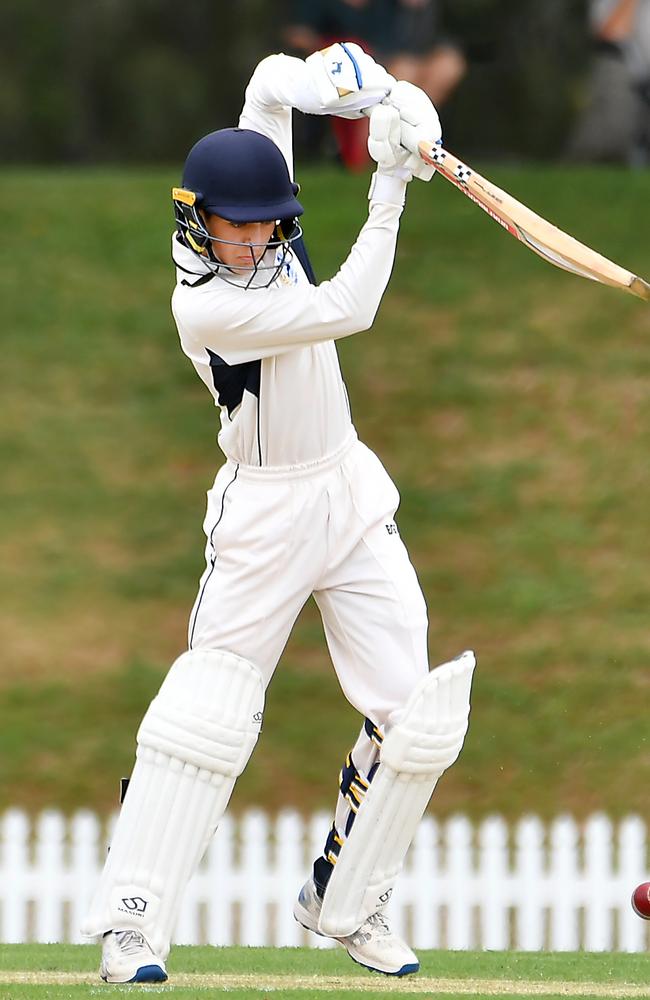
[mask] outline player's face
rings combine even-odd
[[[275,228],[275,222],[247,222],[239,223],[231,222],[215,214],[210,214],[205,219],[207,228],[211,236],[224,242],[212,244],[214,253],[231,270],[246,269],[258,263],[262,257]]]

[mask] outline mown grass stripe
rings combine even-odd
[[[414,994],[446,994],[484,996],[513,995],[522,996],[551,996],[621,998],[650,998],[650,987],[617,983],[538,981],[499,979],[440,979],[429,977],[403,979],[371,977],[290,976],[271,976],[255,974],[174,974],[171,983],[159,988],[168,991],[172,986],[212,989],[254,989],[266,992],[301,990],[375,992]],[[69,972],[55,972],[1,971],[0,984],[63,985],[98,984],[97,974]]]

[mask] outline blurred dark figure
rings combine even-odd
[[[293,0],[291,22],[284,30],[284,40],[291,51],[303,57],[335,41],[357,41],[397,78],[406,80],[424,89],[436,106],[442,106],[458,85],[466,73],[466,60],[458,45],[443,35],[440,24],[440,9],[438,0]],[[338,156],[350,170],[362,170],[369,161],[367,150],[368,124],[366,120],[354,121],[334,117],[330,121],[336,140]],[[309,145],[316,145],[322,135],[319,123],[308,123],[303,137]]]
[[[390,73],[398,79],[404,79],[422,88],[436,106],[443,106],[462,80],[467,70],[466,59],[458,44],[443,33],[439,5],[433,0],[393,0],[391,32],[386,47],[386,65]]]
[[[589,99],[569,146],[569,157],[580,161],[624,162],[632,166],[647,166],[650,162],[650,0],[590,0],[590,21],[595,50],[590,82]]]

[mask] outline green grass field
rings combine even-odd
[[[6,946],[0,950],[0,1000],[74,1000],[91,996],[164,994],[182,1000],[225,994],[238,1000],[272,994],[304,1000],[351,1000],[355,997],[371,1000],[391,994],[455,1000],[464,997],[516,998],[538,996],[551,1000],[562,997],[594,997],[617,998],[650,997],[650,959],[645,955],[562,953],[503,953],[421,952],[421,973],[401,980],[372,974],[354,965],[342,950],[325,952],[302,949],[208,948],[180,947],[173,950],[169,982],[162,986],[106,986],[97,978],[98,949],[86,946],[26,945]]]
[[[461,760],[436,792],[436,809],[443,815],[459,809],[474,815],[607,811],[648,813],[650,754],[646,716],[650,646],[650,534],[647,527],[650,472],[650,308],[637,300],[562,273],[527,252],[442,180],[410,191],[394,274],[373,331],[339,343],[359,434],[381,455],[401,490],[400,524],[430,605],[432,663],[472,646],[479,656],[471,728]],[[114,809],[117,779],[129,771],[136,725],[167,667],[184,646],[186,622],[202,567],[204,495],[222,458],[214,444],[216,417],[209,396],[180,352],[168,305],[173,279],[169,258],[171,169],[154,172],[14,170],[2,173],[6,238],[1,248],[0,297],[3,307],[0,554],[0,619],[3,653],[0,669],[0,806]],[[263,739],[234,796],[233,807],[290,805],[306,811],[332,803],[341,761],[360,723],[336,686],[314,606],[306,606],[272,684]],[[570,232],[640,274],[650,275],[647,217],[650,173],[484,167],[487,175]],[[332,275],[364,218],[367,179],[312,168],[301,172],[307,238],[319,277]]]

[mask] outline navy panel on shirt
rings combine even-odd
[[[219,403],[227,408],[228,416],[232,418],[232,413],[240,405],[245,390],[249,391],[259,399],[261,361],[257,360],[230,365],[218,354],[206,347],[212,374],[213,384],[219,396]]]

